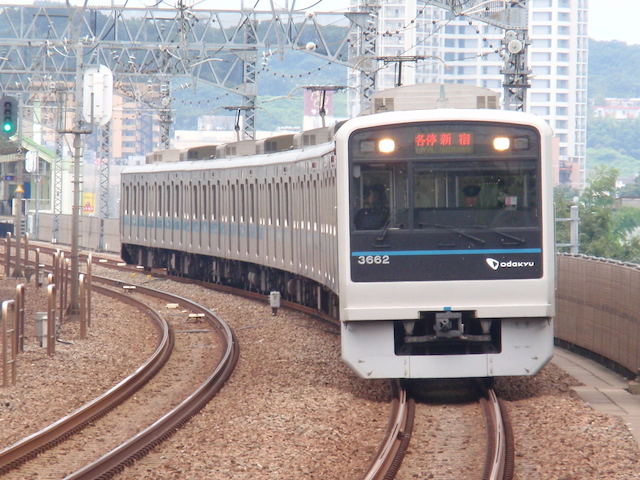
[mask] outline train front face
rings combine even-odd
[[[406,112],[369,116],[344,125],[335,144],[340,161],[339,188],[339,209],[340,267],[340,297],[343,359],[361,376],[371,378],[446,378],[533,375],[552,357],[555,278],[554,261],[554,217],[552,205],[551,133],[548,127],[533,116],[509,112],[436,110],[428,112]]]

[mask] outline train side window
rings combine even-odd
[[[206,220],[210,217],[209,216],[208,210],[210,206],[209,202],[206,201],[207,187],[207,185],[202,185],[201,188],[201,197],[203,201],[202,204],[202,220]]]
[[[254,223],[255,219],[255,188],[254,184],[249,184],[249,223]]]
[[[219,215],[218,208],[218,197],[217,199],[218,191],[218,187],[215,183],[213,186],[212,184],[211,197],[211,216],[212,220],[216,220],[217,219]]]
[[[171,188],[169,184],[167,184],[166,187],[166,192],[165,199],[166,205],[164,211],[165,216],[169,217],[170,216],[171,208]]]
[[[238,199],[240,203],[240,209],[238,213],[240,217],[238,220],[242,222],[246,221],[247,215],[245,200],[245,190],[244,183],[240,183],[240,195]]]
[[[182,210],[182,219],[189,219],[191,211],[190,199],[191,199],[190,195],[190,191],[193,187],[189,184],[185,185],[183,183],[182,188],[183,193]]]
[[[132,215],[135,215],[137,211],[137,186],[133,184],[132,193],[131,212]]]
[[[197,220],[199,217],[199,209],[200,205],[198,199],[198,193],[199,191],[197,185],[193,185],[191,186],[192,190],[192,200],[191,213],[192,219]]]
[[[174,218],[179,218],[180,214],[180,192],[179,187],[178,185],[174,185]]]
[[[311,207],[312,209],[312,220],[313,224],[312,225],[313,231],[318,231],[318,186],[317,181],[315,178],[313,181],[312,197],[311,195],[312,203]]]
[[[153,184],[149,184],[146,188],[147,188],[147,197],[148,213],[150,217],[155,217],[155,206],[154,202],[155,196],[155,188]]]
[[[275,218],[276,226],[280,226],[282,224],[281,213],[281,192],[280,183],[276,183],[276,187],[275,210]]]
[[[232,183],[231,188],[231,194],[230,198],[231,202],[231,210],[230,215],[231,217],[230,219],[233,223],[236,219],[236,185]]]
[[[290,223],[289,210],[289,184],[288,182],[284,184],[284,192],[283,219],[283,223],[285,227],[288,227]]]

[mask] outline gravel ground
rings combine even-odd
[[[381,439],[388,420],[389,382],[357,379],[340,360],[338,329],[303,315],[282,310],[274,318],[266,303],[260,304],[167,281],[149,280],[140,274],[134,281],[149,282],[153,287],[177,292],[215,311],[236,330],[242,351],[238,368],[222,392],[182,430],[119,477],[125,479],[328,479],[361,478]],[[95,297],[93,323],[87,340],[77,341],[77,326],[63,323],[61,336],[74,344],[58,344],[56,354],[51,358],[34,342],[32,321],[27,322],[27,351],[18,357],[18,380],[15,386],[0,388],[0,447],[4,447],[77,408],[131,373],[150,353],[156,342],[147,341],[156,332],[145,322],[139,322],[110,301]],[[534,378],[496,379],[497,392],[506,400],[514,425],[516,441],[516,478],[520,480],[589,480],[637,478],[640,473],[640,452],[622,420],[598,413],[582,402],[569,388],[577,382],[551,364]],[[27,317],[33,319],[33,312],[45,310],[39,291],[29,285]],[[405,478],[441,478],[443,473],[460,465],[445,463],[433,470],[416,469],[423,473]],[[15,281],[3,280],[3,298],[12,298]],[[419,457],[420,445],[413,444],[408,459]],[[431,422],[438,422],[438,405],[431,412]],[[424,448],[439,448],[429,443]],[[455,427],[447,426],[455,436]]]
[[[25,333],[24,353],[17,355],[17,384],[0,389],[0,448],[4,448],[79,408],[128,376],[155,351],[158,335],[154,326],[149,322],[135,315],[130,315],[130,309],[116,304],[110,299],[97,295],[93,299],[92,325],[85,340],[79,340],[79,325],[74,322],[61,322],[59,337],[64,343],[56,343],[54,356],[48,356],[45,348],[40,347],[35,336],[35,312],[47,312],[46,288],[36,289],[32,283],[26,286]],[[14,298],[16,281],[12,279],[0,280],[0,297],[4,300]]]

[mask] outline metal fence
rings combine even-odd
[[[119,219],[111,218],[102,220],[97,217],[87,216],[83,216],[80,223],[79,237],[79,244],[81,248],[92,250],[97,250],[100,243],[100,222],[104,221],[104,250],[111,252],[120,253],[120,245]],[[58,243],[64,245],[70,245],[72,241],[72,215],[58,215],[58,220],[57,237],[54,241],[53,227],[54,215],[39,213],[37,234],[31,233],[31,238],[42,241]]]

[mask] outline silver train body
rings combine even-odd
[[[555,289],[552,134],[547,124],[529,114],[491,110],[436,109],[381,113],[350,119],[329,134],[330,141],[275,153],[209,160],[129,167],[122,172],[121,235],[123,260],[149,268],[164,267],[175,273],[265,292],[280,291],[282,296],[332,314],[341,321],[342,358],[358,375],[368,378],[447,378],[533,375],[552,357]]]

